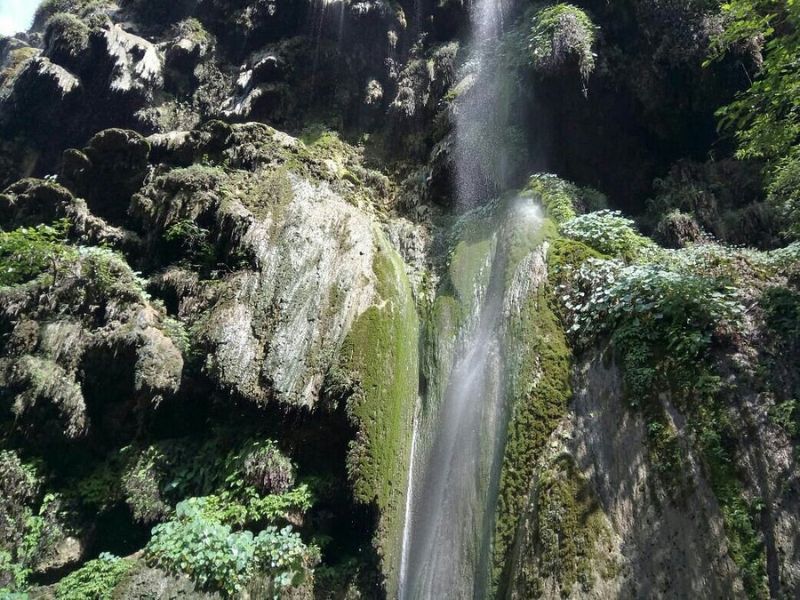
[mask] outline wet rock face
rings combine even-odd
[[[667,499],[647,458],[645,424],[642,418],[631,414],[622,403],[621,383],[618,372],[602,365],[602,359],[597,358],[580,366],[577,375],[574,429],[571,436],[576,460],[593,486],[614,533],[618,536],[622,555],[617,576],[611,583],[621,595],[667,597],[672,594],[737,596],[745,593],[736,566],[728,556],[722,518],[714,496],[704,479],[699,464],[693,461],[690,468],[695,487],[684,505],[675,505]],[[614,436],[607,435],[609,431],[617,432]]]

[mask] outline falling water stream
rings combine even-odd
[[[489,271],[488,282],[483,289],[476,290],[477,308],[464,325],[455,343],[453,366],[438,397],[427,399],[435,408],[428,442],[423,449],[418,447],[418,422],[415,427],[399,587],[400,600],[483,599],[488,596],[490,556],[496,498],[507,417],[502,340],[506,260],[503,225],[494,234],[492,251],[485,266]],[[455,150],[457,202],[461,209],[473,208],[488,201],[489,188],[480,168],[481,162],[492,155],[494,164],[503,165],[503,148],[492,145],[494,120],[499,83],[490,63],[490,55],[502,28],[503,14],[501,0],[475,0],[471,9],[472,30],[471,49],[464,71],[471,82],[470,90],[457,105]]]

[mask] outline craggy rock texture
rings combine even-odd
[[[612,531],[619,537],[622,556],[617,566],[618,574],[610,579],[614,595],[643,597],[700,596],[736,597],[743,595],[743,587],[736,574],[736,567],[726,553],[722,520],[715,500],[696,462],[692,461],[690,477],[697,483],[692,493],[677,505],[665,500],[664,492],[659,490],[658,477],[648,465],[644,421],[626,410],[622,397],[619,373],[613,366],[604,366],[602,358],[598,357],[577,366],[573,428],[569,434],[572,453],[610,522]]]
[[[800,436],[800,261],[778,208],[795,211],[792,178],[765,188],[765,163],[735,158],[730,140],[718,133],[714,112],[750,84],[765,51],[758,36],[704,67],[716,35],[728,27],[717,2],[703,0],[505,4],[501,33],[485,54],[495,93],[486,95],[470,53],[470,3],[459,0],[45,0],[28,32],[0,38],[0,594],[28,591],[30,598],[63,598],[73,575],[100,578],[99,556],[120,568],[100,583],[112,599],[268,597],[326,600],[398,597],[413,433],[423,455],[434,443],[438,402],[492,291],[497,297],[498,381],[504,400],[496,464],[499,490],[480,547],[489,557],[488,598],[790,598],[800,594],[800,486],[797,461]],[[302,546],[302,564],[282,582],[264,561],[242,589],[225,594],[207,573],[158,563],[152,528],[175,523],[179,502],[204,501],[201,539],[288,527]],[[591,341],[574,314],[591,309],[574,277],[614,277],[630,266],[639,269],[641,290],[665,284],[664,295],[627,309],[638,322],[605,308]],[[486,201],[466,211],[456,193],[456,117],[474,97],[495,98],[474,165]],[[695,319],[691,311],[731,294],[739,318]],[[659,338],[663,296],[686,313]],[[703,349],[688,363],[674,362],[692,344]],[[585,213],[596,228],[572,236]],[[637,216],[639,231],[609,207]]]

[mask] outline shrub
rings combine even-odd
[[[74,15],[66,13],[57,13],[47,21],[44,37],[45,53],[52,61],[68,68],[75,66],[77,58],[89,47],[89,27],[82,21]]]
[[[565,236],[584,243],[598,251],[609,256],[622,258],[630,262],[646,250],[654,250],[655,246],[652,241],[639,234],[633,227],[633,220],[623,217],[619,211],[602,210],[575,217],[561,224],[561,231]]]
[[[57,586],[55,594],[56,600],[111,600],[114,589],[130,568],[131,564],[120,558],[103,552],[99,558],[88,562],[83,566],[60,581]]]
[[[576,272],[571,287],[561,286],[562,300],[570,314],[570,332],[580,343],[590,343],[599,334],[612,331],[626,322],[635,321],[638,326],[645,327],[651,325],[660,329],[671,350],[692,357],[708,344],[713,329],[720,324],[737,320],[744,310],[737,300],[732,289],[723,281],[686,272],[677,272],[655,264],[625,266],[622,262],[589,258]]]
[[[543,8],[534,14],[528,44],[531,60],[534,67],[545,72],[554,72],[561,68],[570,60],[576,60],[580,74],[585,83],[595,68],[595,56],[593,49],[596,37],[596,27],[584,11],[573,5],[563,3]]]
[[[199,226],[191,220],[181,220],[167,228],[164,238],[168,242],[177,245],[189,261],[200,266],[213,264],[215,257],[214,248],[209,240],[210,236],[210,232],[206,229]]]
[[[782,163],[777,169],[768,189],[768,199],[771,204],[776,207],[784,223],[784,234],[787,238],[796,240],[800,238],[800,157],[796,157]]]
[[[241,591],[260,573],[271,578],[275,597],[279,598],[282,591],[303,582],[307,565],[314,557],[314,549],[306,546],[297,533],[286,527],[280,531],[274,527],[268,527],[254,536],[251,531],[233,531],[231,527],[213,518],[213,512],[208,511],[206,498],[191,498],[178,504],[175,519],[154,528],[152,537],[145,550],[149,562],[170,572],[187,574],[198,586],[220,589],[228,598]]]
[[[10,286],[28,282],[45,273],[50,273],[55,279],[58,275],[62,263],[75,256],[75,250],[65,245],[64,241],[68,223],[61,220],[53,226],[43,225],[31,228],[21,228],[8,232],[0,232],[0,286]]]
[[[675,209],[663,216],[659,221],[656,227],[656,239],[665,246],[669,248],[682,248],[697,242],[708,240],[708,237],[697,222],[693,215]]]
[[[58,13],[70,13],[82,19],[89,20],[95,15],[99,14],[108,9],[113,8],[114,4],[109,0],[44,0],[37,9],[34,18],[33,29],[37,30],[44,27],[49,18]]]

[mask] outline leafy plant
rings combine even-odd
[[[768,186],[768,200],[777,210],[783,219],[784,229],[783,234],[790,239],[800,239],[800,156],[792,156],[778,163],[777,169]]]
[[[646,250],[654,248],[654,244],[635,230],[633,221],[625,217],[618,211],[601,210],[577,216],[561,224],[561,232],[567,237],[584,243],[602,253],[610,256],[623,258],[629,262]]]
[[[154,527],[152,537],[145,550],[148,561],[171,572],[184,572],[200,586],[221,589],[229,598],[241,591],[260,573],[271,578],[274,598],[279,598],[283,590],[300,584],[304,580],[307,564],[315,559],[315,551],[304,544],[299,535],[288,526],[280,530],[270,526],[255,535],[249,531],[235,531],[215,518],[215,512],[207,509],[207,498],[191,498],[178,504],[175,519]]]
[[[800,47],[800,4],[792,0],[787,2],[771,0],[731,0],[721,5],[726,26],[714,41],[712,59],[717,59],[732,51],[739,51],[744,47],[755,51],[754,65],[757,70],[752,84],[731,103],[718,111],[721,127],[733,131],[739,143],[738,158],[760,158],[771,162],[796,153],[800,132],[800,80],[796,63]]]
[[[52,225],[42,225],[30,228],[24,227],[8,232],[0,232],[0,286],[10,286],[28,282],[47,272],[56,280],[62,263],[75,256],[75,250],[65,245],[66,232],[69,226],[68,221],[60,221]]]
[[[184,219],[170,226],[165,232],[164,239],[179,246],[185,255],[192,261],[200,265],[211,265],[215,259],[214,246],[209,242],[210,232],[206,229],[199,226],[192,220]]]
[[[532,176],[525,189],[535,193],[545,209],[546,214],[557,223],[562,223],[576,217],[578,213],[600,210],[606,207],[606,199],[603,194],[591,188],[581,188],[552,174],[540,173]]]
[[[57,585],[55,595],[57,600],[111,600],[113,591],[120,581],[130,569],[131,563],[108,553],[102,553],[98,559],[89,561],[79,569],[62,579]]]

